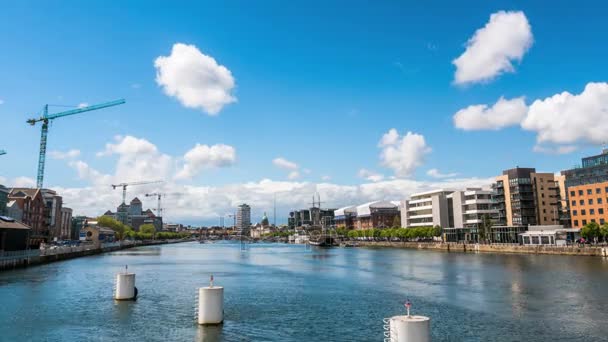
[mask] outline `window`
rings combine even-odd
[[[570,195],[571,197],[575,197],[575,193],[577,192],[574,191],[570,191]]]
[[[572,206],[576,206],[576,201],[574,200],[571,201]]]
[[[591,205],[593,204],[593,199],[588,199],[588,204]]]
[[[586,210],[584,209],[581,210],[581,215],[586,215]]]
[[[602,204],[603,200],[602,198],[597,198],[597,202],[598,204]]]
[[[577,226],[578,226],[578,220],[574,220],[574,224],[572,225]]]
[[[600,223],[602,226],[605,222],[605,219],[601,218],[600,219]]]
[[[582,224],[584,227],[587,223],[587,220],[582,220]]]
[[[591,222],[596,223],[596,220],[595,219],[591,219]]]
[[[595,210],[594,209],[590,209],[589,212],[590,215],[594,215],[595,214]]]
[[[608,187],[606,187],[605,190],[606,193],[608,193]]]
[[[584,205],[584,200],[580,200],[579,203],[580,205]]]
[[[587,189],[587,195],[591,195],[592,193],[592,189]]]
[[[577,216],[577,210],[573,210],[573,216]]]
[[[541,192],[541,197],[544,198],[545,197],[543,192],[542,194]]]
[[[596,194],[601,194],[601,189],[600,188],[596,188]]]
[[[546,209],[543,209],[543,213],[546,213]]]
[[[603,216],[604,212],[604,209],[602,208],[598,208],[598,214],[602,214]]]
[[[542,205],[545,205],[545,201],[542,201]]]
[[[543,218],[545,222],[546,220],[547,222],[547,217],[546,216]]]
[[[579,197],[580,196],[584,195],[583,194],[583,190],[578,190]]]

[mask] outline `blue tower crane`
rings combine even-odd
[[[87,106],[58,113],[52,114],[48,114],[48,104],[44,106],[42,117],[27,120],[27,123],[33,126],[38,122],[42,122],[40,146],[39,158],[37,176],[37,187],[42,189],[43,185],[44,172],[46,153],[47,139],[49,122],[55,119],[63,117],[100,109],[118,105],[126,103],[124,99],[121,99],[96,105]]]

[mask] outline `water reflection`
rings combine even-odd
[[[212,342],[221,341],[222,333],[222,325],[205,326],[201,325],[197,325],[197,329],[196,334],[194,341],[197,342]]]

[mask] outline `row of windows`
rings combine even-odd
[[[587,189],[586,191],[587,195],[592,195],[593,193],[593,189]],[[601,188],[595,188],[595,193],[597,194],[601,194]],[[576,193],[574,190],[570,191],[570,195],[571,197],[575,197]],[[584,192],[583,190],[578,190],[578,195],[581,196],[585,193]],[[605,192],[608,193],[608,187],[605,187]]]
[[[603,204],[603,199],[601,198],[597,198],[596,200],[597,204]],[[587,202],[588,202],[589,205],[593,205],[594,203],[593,199],[589,198]],[[578,202],[580,206],[585,205],[585,201],[582,199]],[[572,206],[576,206],[577,204],[576,200],[572,200],[571,203]],[[608,199],[607,200],[608,202]]]
[[[603,215],[604,213],[604,209],[602,208],[598,208],[598,214]],[[589,209],[589,214],[591,215],[595,215],[595,209]],[[578,215],[578,211],[577,210],[573,210],[572,213],[573,216],[577,216]],[[581,215],[586,215],[586,211],[587,210],[583,209],[580,211]]]
[[[599,224],[602,225],[605,223],[605,219],[601,218],[600,217]],[[574,219],[573,224],[575,227],[579,225],[579,221]],[[582,219],[582,226],[585,226],[587,224],[587,220]],[[594,219],[589,220],[592,222],[596,222],[596,220]]]

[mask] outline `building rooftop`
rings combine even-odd
[[[0,229],[30,229],[30,227],[12,218],[4,216],[0,216]]]

